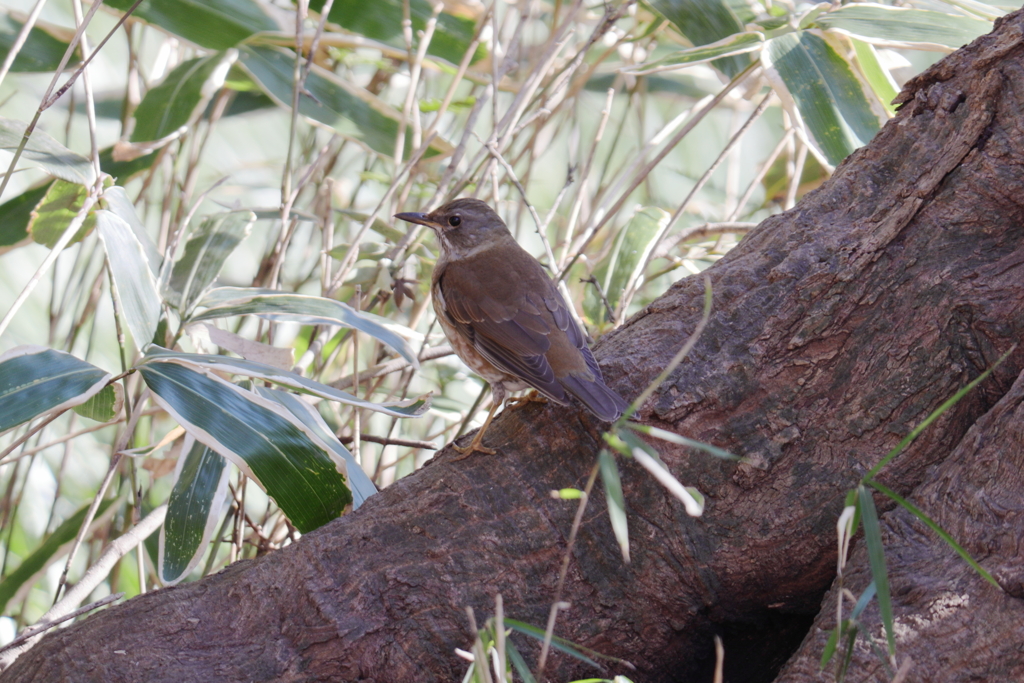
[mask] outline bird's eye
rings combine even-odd
[[[458,227],[461,223],[461,219],[459,215],[454,215],[449,217],[448,222],[450,226],[454,227]]]

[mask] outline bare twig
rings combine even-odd
[[[545,634],[535,676],[536,680],[543,680],[542,675],[546,665],[558,613],[561,609],[567,609],[570,605],[561,601],[562,596],[574,545],[588,501],[600,469],[599,464],[595,462],[581,495],[576,514],[566,543],[566,547],[559,573],[558,581],[556,585],[555,596],[550,609],[545,631]]]
[[[0,648],[0,654],[19,645],[29,639],[70,620],[94,610],[117,601],[124,597],[125,593],[120,592],[110,595],[72,611],[55,620],[41,621],[26,629],[6,645]]]
[[[557,277],[562,280],[574,263],[586,249],[590,242],[605,223],[617,214],[632,193],[644,180],[647,176],[682,139],[735,88],[747,78],[757,67],[757,63],[753,62],[729,82],[715,97],[710,100],[678,131],[657,156],[635,175],[632,182],[610,209],[601,212],[595,223],[585,231],[581,244],[574,248],[575,253]]]
[[[1,85],[25,43],[37,20],[45,4],[46,0],[37,0],[30,12],[9,51],[0,69],[0,85]]]
[[[86,572],[73,588],[66,592],[65,596],[43,615],[41,622],[54,622],[71,613],[107,576],[117,562],[163,524],[167,509],[166,504],[158,507],[136,525],[109,544],[100,557]],[[20,645],[5,652],[0,658],[0,669],[8,667],[19,656],[32,647],[39,635],[28,639]]]
[[[667,233],[674,225],[696,193],[700,191],[731,150],[743,136],[749,128],[765,111],[774,93],[769,92],[739,130],[734,134],[715,160],[690,191],[652,241],[652,246],[643,262],[635,271],[623,294],[620,298],[616,311],[616,317],[621,319],[632,300],[654,253]]]

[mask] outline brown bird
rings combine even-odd
[[[575,396],[598,418],[610,422],[619,418],[628,406],[622,398],[604,384],[601,371],[586,342],[586,336],[542,265],[517,243],[498,214],[480,200],[463,197],[428,213],[399,213],[394,217],[431,228],[437,237],[441,252],[432,274],[433,306],[442,328],[455,353],[492,387],[493,404],[484,424],[468,448],[454,447],[465,456],[475,450],[492,454],[496,451],[483,446],[481,440],[498,407],[504,402],[507,393],[531,387],[558,404],[569,405],[569,395]]]

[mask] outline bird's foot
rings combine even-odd
[[[451,447],[461,455],[451,461],[458,461],[470,456],[474,451],[489,455],[495,455],[498,451],[482,445],[482,432],[478,432],[477,435],[469,445],[465,447],[461,447],[453,443]]]
[[[505,406],[510,408],[531,403],[547,404],[549,399],[535,390],[531,390],[522,396],[509,399]]]

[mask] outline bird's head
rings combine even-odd
[[[395,214],[395,218],[429,227],[436,234],[443,253],[450,259],[457,259],[467,256],[472,252],[480,250],[512,238],[508,228],[498,214],[482,201],[470,198],[463,198],[452,201],[429,213],[418,213],[412,212]]]

